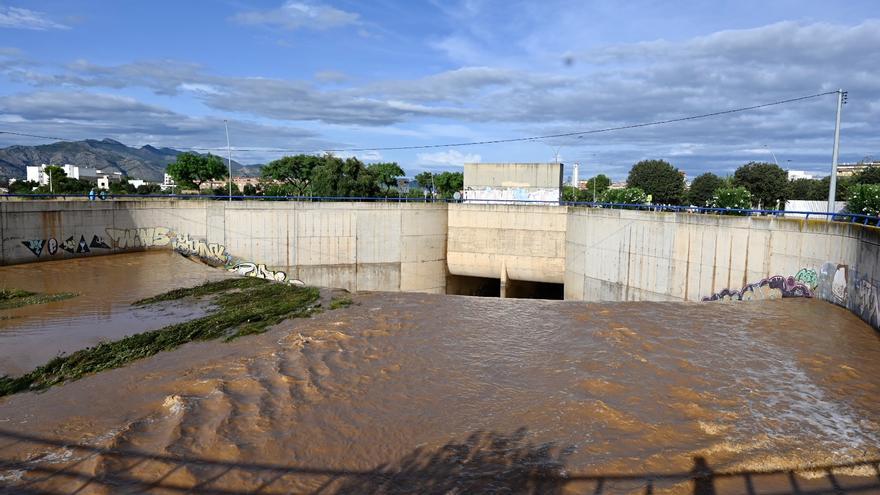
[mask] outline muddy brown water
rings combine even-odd
[[[205,306],[186,304],[166,304],[145,308],[131,307],[133,301],[174,289],[229,277],[228,273],[188,259],[169,251],[150,251],[109,256],[91,257],[0,267],[0,288],[17,288],[43,293],[76,292],[77,297],[60,301],[0,311],[0,375],[18,375],[46,362],[56,355],[95,345],[102,340],[111,340],[201,316],[205,313]]]
[[[859,461],[880,458],[880,339],[875,331],[844,309],[807,298],[738,303],[589,303],[393,293],[355,295],[355,306],[284,323],[266,333],[227,343],[198,343],[36,394],[23,394],[0,399],[0,483],[10,487],[85,493],[152,492],[291,493],[645,493],[644,473],[689,472],[697,459],[712,472],[737,472]],[[757,493],[787,493],[795,482],[800,489],[858,486],[878,480],[871,464],[837,471],[834,480],[814,474],[711,478],[704,481],[656,480],[653,493],[746,493],[750,482]],[[581,475],[633,475],[635,479],[575,479]]]

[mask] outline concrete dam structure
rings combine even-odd
[[[729,216],[558,206],[384,202],[323,202],[121,200],[102,202],[70,201],[0,201],[0,266],[149,249],[171,249],[243,275],[357,291],[394,291],[467,294],[480,292],[481,284],[495,284],[497,295],[511,297],[528,295],[530,290],[552,288],[564,299],[592,301],[641,300],[681,301],[742,300],[786,297],[816,297],[845,307],[880,330],[880,229],[856,224],[764,216]]]

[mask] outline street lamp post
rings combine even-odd
[[[228,190],[229,199],[230,203],[232,199],[232,185],[231,162],[231,150],[228,129],[228,121],[224,118],[224,124],[226,133],[227,141],[228,165]]]
[[[832,168],[830,178],[827,213],[834,213],[834,205],[836,198],[836,192],[837,174],[839,151],[840,127],[842,107],[846,102],[847,92],[840,89],[837,90],[838,97],[833,147],[832,158]]]
[[[765,147],[771,154],[771,155],[773,158],[776,165],[779,166],[779,164],[774,152],[772,150],[768,145],[764,144],[763,147]]]

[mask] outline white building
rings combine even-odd
[[[176,184],[173,178],[167,173],[165,173],[164,176],[163,182],[160,186],[161,190],[164,191],[170,188],[172,188],[176,186]]]
[[[788,170],[788,180],[790,181],[800,179],[813,179],[816,177],[812,174],[804,171],[796,170]]]
[[[95,180],[101,175],[101,171],[97,169],[80,167],[75,165],[67,164],[57,166],[63,169],[67,177],[75,179],[82,179]],[[27,166],[26,172],[28,181],[33,181],[37,182],[41,185],[47,185],[49,182],[49,175],[44,170],[50,165],[42,164],[39,166]]]

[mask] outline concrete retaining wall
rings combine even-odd
[[[327,203],[188,201],[157,200],[153,201],[64,202],[21,201],[0,203],[0,264],[11,264],[157,248],[171,248],[244,274],[283,281],[300,280],[307,284],[361,290],[445,292],[446,208],[443,204],[406,203]]]
[[[768,217],[745,217],[582,208],[569,208],[566,231],[565,298],[580,300],[738,300],[813,295],[848,308],[876,328],[880,328],[880,229],[847,223]]]
[[[502,289],[508,280],[563,283],[566,300],[737,300],[810,295],[847,307],[875,327],[880,329],[880,229],[845,223],[771,217],[744,217],[551,206],[401,203],[247,202],[143,200],[139,201],[0,201],[0,264],[12,264],[144,249],[175,249],[246,275],[354,290],[445,292],[447,274],[501,279]]]

